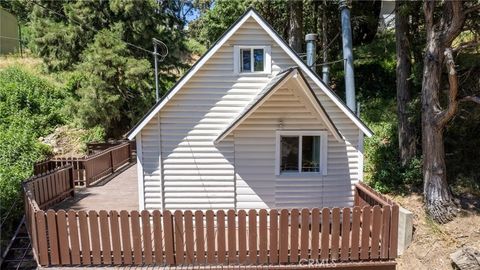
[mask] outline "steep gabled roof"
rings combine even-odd
[[[300,85],[299,90],[302,90],[311,102],[313,106],[324,122],[326,126],[338,141],[343,141],[342,137],[338,130],[324,109],[319,100],[301,72],[298,67],[293,67],[279,73],[273,78],[270,81],[255,97],[220,134],[215,140],[215,144],[224,139],[228,135],[245,120],[257,109],[285,83],[291,79],[296,80]]]
[[[165,105],[189,80],[218,50],[249,18],[253,18],[269,35],[295,62],[302,71],[319,86],[322,91],[356,124],[363,133],[369,137],[373,135],[372,131],[362,122],[328,86],[322,82],[320,78],[313,72],[309,68],[301,59],[285,42],[278,34],[253,8],[249,8],[213,45],[179,80],[147,113],[129,132],[127,135],[128,139],[132,140],[142,129]]]

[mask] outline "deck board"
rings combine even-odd
[[[128,164],[125,168],[114,175],[110,181],[99,181],[99,183],[87,188],[77,189],[75,191],[75,197],[66,200],[55,206],[56,210],[62,209],[85,210],[118,210],[116,211],[125,210],[130,211],[139,209],[138,204],[137,165],[135,164]]]

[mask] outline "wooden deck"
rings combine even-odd
[[[76,189],[74,198],[70,198],[59,204],[55,205],[54,209],[58,210],[62,209],[66,210],[70,209],[77,210],[93,210],[97,211],[102,210],[125,210],[129,211],[134,210],[138,210],[138,196],[137,173],[137,168],[136,163],[132,163],[126,165],[115,174],[98,183],[87,188]]]

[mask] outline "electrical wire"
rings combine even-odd
[[[100,32],[96,29],[84,23],[78,21],[74,19],[68,17],[63,14],[42,5],[35,1],[32,1],[33,4],[43,8],[50,11],[58,16],[62,17],[72,22],[73,22],[79,26],[88,28],[90,30],[96,33]],[[121,40],[127,45],[152,55],[155,53],[139,46],[126,41]],[[164,57],[167,55],[159,54],[157,53],[158,56]]]

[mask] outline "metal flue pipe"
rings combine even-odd
[[[341,12],[342,40],[345,77],[346,102],[348,107],[354,112],[356,111],[356,102],[355,93],[354,74],[353,59],[352,38],[352,34],[350,18],[350,0],[339,0],[339,8]]]
[[[316,34],[310,33],[312,34],[308,34],[305,36],[306,46],[307,66],[314,72],[316,72],[316,64],[315,66],[316,60],[316,43],[318,35]]]

